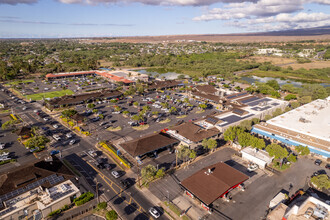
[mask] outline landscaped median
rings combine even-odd
[[[130,169],[131,168],[131,164],[123,157],[119,155],[117,155],[117,151],[115,150],[113,146],[109,145],[104,142],[99,142],[99,146],[104,149],[109,156],[115,160],[118,160],[120,164],[123,164],[126,168]]]

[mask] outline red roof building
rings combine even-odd
[[[108,72],[104,71],[83,71],[81,72],[72,72],[53,74],[47,74],[46,77],[47,80],[70,77],[77,76],[91,75],[95,74],[106,78],[110,80],[111,81],[118,82],[122,82],[126,84],[128,84],[134,82],[123,77],[116,76]]]
[[[202,206],[207,207],[220,197],[222,197],[231,190],[237,187],[248,179],[250,178],[241,172],[222,162],[221,162],[204,168],[187,178],[182,181],[181,184],[186,190],[186,193],[192,197],[196,197],[202,202]]]

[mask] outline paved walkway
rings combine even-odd
[[[202,208],[198,208],[198,206],[197,201],[190,199],[183,195],[176,197],[172,202],[182,210],[184,210],[188,216],[192,219],[196,219],[196,220],[205,215],[205,210],[202,210]]]

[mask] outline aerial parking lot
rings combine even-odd
[[[78,112],[83,114],[88,118],[88,122],[83,128],[92,132],[100,140],[108,140],[110,135],[111,139],[118,139],[124,137],[127,139],[131,139],[136,138],[154,131],[159,131],[168,127],[184,121],[192,121],[212,113],[216,110],[210,107],[202,111],[198,106],[200,102],[193,99],[188,99],[182,94],[171,91],[167,91],[165,92],[151,92],[150,94],[143,96],[129,96],[121,100],[110,101],[102,102],[103,101],[96,102],[92,105],[81,105],[74,107]]]
[[[4,84],[7,88],[11,88],[15,93],[20,95],[28,100],[38,101],[43,99],[50,98],[58,97],[66,95],[78,94],[107,88],[113,89],[117,86],[99,77],[88,76],[86,77],[77,77],[60,79],[52,81],[48,81],[39,79],[27,80],[21,80],[9,82]]]

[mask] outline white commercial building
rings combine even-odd
[[[266,166],[267,165],[271,163],[274,157],[270,157],[267,151],[261,150],[256,149],[256,148],[247,147],[242,150],[241,149],[242,157],[243,159],[247,160],[256,164],[260,167],[258,168],[263,168],[263,170]]]

